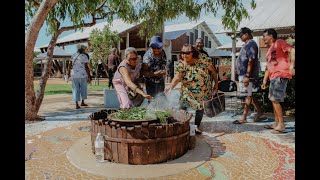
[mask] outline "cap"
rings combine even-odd
[[[246,27],[242,27],[240,30],[239,35],[240,37],[243,33],[244,34],[248,33],[248,35],[251,35],[252,31],[248,28]]]
[[[151,39],[149,46],[149,47],[162,48],[163,47],[163,43],[161,37],[159,36],[153,36]]]

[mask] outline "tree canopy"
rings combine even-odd
[[[107,58],[109,53],[111,49],[111,47],[117,47],[118,42],[120,42],[121,38],[116,34],[119,34],[115,31],[111,31],[108,26],[104,26],[103,30],[94,29],[90,34],[89,40],[90,42],[90,49],[92,53],[91,60],[92,65],[95,67],[100,59],[103,63],[106,63]]]
[[[103,19],[111,23],[114,18],[119,18],[129,23],[137,22],[142,24],[140,35],[143,39],[146,35],[149,38],[162,30],[163,23],[168,20],[173,20],[181,15],[185,15],[191,20],[196,20],[200,18],[201,10],[203,10],[207,13],[213,13],[214,16],[220,8],[224,13],[221,19],[224,28],[229,29],[235,32],[242,19],[249,17],[248,12],[241,0],[204,0],[200,1],[192,0],[114,0],[110,1],[102,0],[92,0],[88,1],[78,0],[62,0],[64,1],[59,1],[49,13],[46,19],[48,26],[48,30],[51,34],[57,30],[57,26],[56,19],[60,22],[64,21],[68,18],[72,22],[74,27],[65,30],[78,29],[86,23],[85,19],[91,19],[95,23],[98,19]],[[28,16],[32,17],[39,6],[41,0],[29,0],[26,4],[25,8]],[[254,0],[251,0],[250,7],[255,9],[256,5]]]

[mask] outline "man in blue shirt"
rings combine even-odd
[[[264,114],[261,108],[256,99],[252,96],[252,92],[258,87],[259,87],[258,82],[260,67],[260,63],[258,57],[258,47],[256,43],[253,39],[250,29],[246,27],[242,27],[239,35],[241,40],[245,43],[241,49],[237,61],[237,70],[239,77],[239,87],[240,95],[246,96],[245,101],[245,105],[241,120],[237,120],[232,123],[238,124],[247,123],[247,115],[252,101],[257,111],[257,115],[254,119],[254,122],[260,121],[264,118]]]

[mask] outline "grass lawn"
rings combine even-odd
[[[45,91],[45,95],[60,94],[71,94],[72,92],[72,84],[47,84],[46,87]],[[108,88],[108,85],[104,84],[96,85],[89,85],[88,83],[87,89],[88,87],[88,91],[103,91],[104,88]],[[35,90],[37,86],[38,87],[39,86],[35,85]]]

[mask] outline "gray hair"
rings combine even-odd
[[[110,51],[110,53],[115,53],[117,50],[117,48],[112,48]]]
[[[78,50],[81,49],[86,49],[88,47],[82,44],[77,44],[76,47]]]
[[[127,58],[127,55],[131,53],[132,52],[134,52],[137,56],[138,54],[135,48],[133,47],[129,47],[125,49],[125,58]]]

